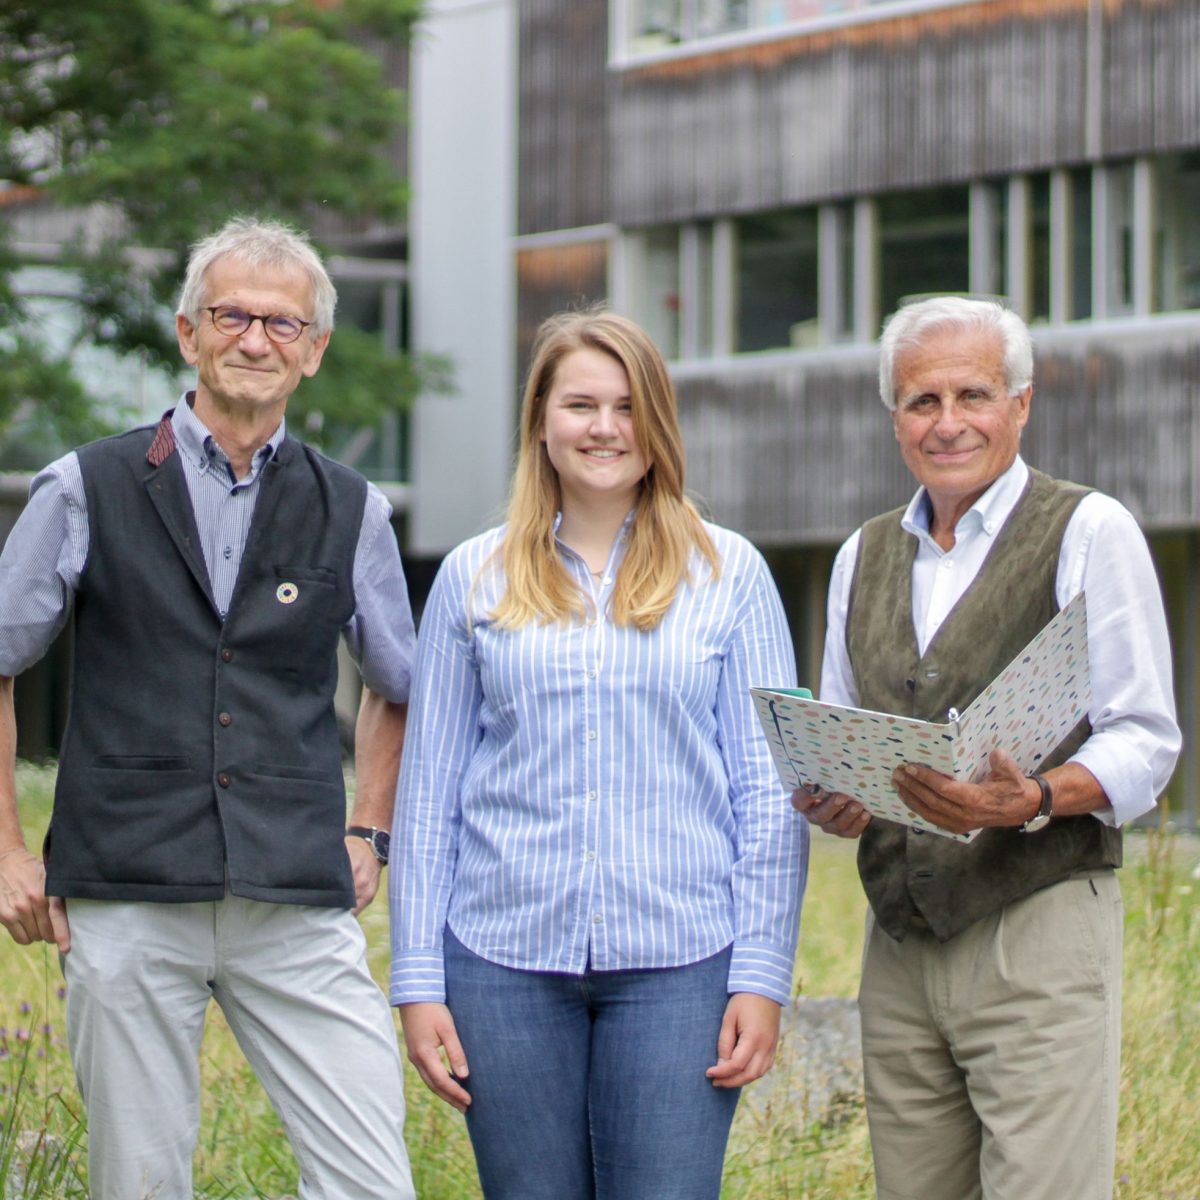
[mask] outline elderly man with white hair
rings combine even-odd
[[[1001,745],[993,751],[987,779],[967,784],[910,763],[893,780],[911,809],[952,833],[983,829],[969,844],[917,831],[870,815],[854,796],[817,789],[796,792],[793,803],[818,827],[858,841],[858,867],[870,903],[860,995],[868,1113],[879,1197],[889,1200],[1102,1200],[1112,1195],[1119,1077],[1122,907],[1114,869],[1122,864],[1122,825],[1152,808],[1169,779],[1181,744],[1173,704],[1170,652],[1161,597],[1146,542],[1130,512],[1109,496],[1032,471],[1018,453],[1033,393],[1031,337],[1021,319],[997,302],[940,296],[902,307],[884,327],[879,381],[902,457],[920,486],[909,505],[866,522],[837,555],[831,583],[820,696],[828,701],[930,720],[966,706],[1057,612],[1081,590],[1086,594],[1092,700],[1088,715],[1029,778]]]

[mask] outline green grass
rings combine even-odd
[[[1116,1200],[1200,1200],[1200,1124],[1195,1119],[1195,1098],[1200,1095],[1200,843],[1153,832],[1127,838],[1129,865],[1121,875],[1126,901],[1124,1054]],[[64,1043],[62,985],[56,954],[48,946],[18,947],[0,932],[0,1194],[57,1200],[85,1196],[84,1121]],[[827,1124],[802,1127],[786,1105],[742,1105],[731,1137],[723,1200],[867,1200],[874,1192],[862,1104],[849,1103]],[[196,1158],[197,1194],[206,1198],[277,1197],[296,1193],[297,1171],[278,1121],[216,1007],[212,1007],[202,1053],[203,1117]],[[853,846],[818,837],[814,849],[798,962],[798,986],[804,994],[853,996],[857,983],[865,902],[855,874]],[[421,1200],[468,1200],[480,1196],[464,1127],[458,1114],[429,1095],[414,1074],[409,1074],[407,1137]],[[38,844],[49,810],[53,771],[23,765],[18,775],[30,844]],[[387,917],[379,901],[363,917],[376,978],[387,979]]]

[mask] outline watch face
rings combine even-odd
[[[1039,813],[1032,818],[1022,826],[1022,832],[1029,833],[1035,832],[1048,825],[1051,819],[1050,815]]]
[[[377,830],[369,841],[378,860],[384,865],[388,862],[390,850],[390,835],[387,831]]]

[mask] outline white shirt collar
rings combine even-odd
[[[1029,478],[1029,469],[1018,454],[1011,466],[999,476],[960,519],[956,527],[956,535],[981,531],[990,538],[996,535],[1002,528],[1023,494]],[[931,541],[929,529],[930,512],[926,488],[920,487],[910,502],[902,518],[902,528],[924,542]]]

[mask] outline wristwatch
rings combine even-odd
[[[366,840],[377,860],[384,866],[388,863],[390,847],[390,835],[388,831],[373,827],[357,826],[349,826],[346,831],[346,836],[353,836],[360,837]]]
[[[1041,793],[1041,802],[1038,812],[1032,817],[1019,826],[1020,833],[1033,833],[1045,827],[1051,821],[1053,798],[1051,786],[1044,776],[1035,773],[1029,776],[1039,786]]]

